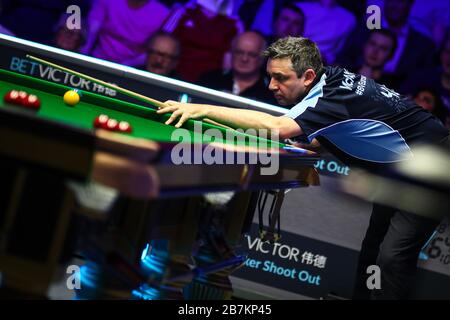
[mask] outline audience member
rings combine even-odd
[[[338,5],[335,0],[320,0],[315,2],[298,2],[297,4],[302,10],[307,18],[305,22],[305,29],[304,36],[316,42],[321,52],[323,59],[329,64],[333,64],[337,54],[341,49],[349,35],[356,25],[356,18],[349,12]]]
[[[273,24],[273,31],[272,36],[268,38],[268,42],[271,43],[279,39],[284,37],[291,36],[296,37],[303,36],[305,24],[305,16],[302,10],[297,6],[290,4],[284,4],[276,13],[275,18]]]
[[[90,55],[99,58],[127,65],[134,66],[144,65],[146,56],[146,45],[152,34],[159,30],[162,25],[169,14],[169,9],[156,0],[116,0],[113,5],[109,0],[97,0],[89,14],[88,21],[88,35],[86,43],[82,50],[83,54]]]
[[[262,11],[263,5],[268,0],[234,0],[233,14],[238,16],[242,22],[245,30],[254,30],[256,17]],[[272,20],[273,10],[269,10],[269,12],[264,12],[265,17],[267,22]],[[269,0],[270,3],[274,3],[274,0]],[[257,31],[262,32],[264,35],[265,33],[260,30]]]
[[[425,69],[414,72],[405,82],[400,89],[400,93],[410,94],[414,94],[424,87],[428,87],[435,88],[439,95],[447,110],[450,111],[450,32],[448,32],[440,53],[440,61],[441,63],[439,67]]]
[[[75,52],[79,52],[84,43],[86,39],[86,33],[87,27],[85,27],[85,21],[81,20],[81,29],[69,29],[67,26],[67,20],[70,16],[66,14],[63,14],[60,19],[59,23],[56,25],[55,32],[54,43],[56,47],[69,51]]]
[[[392,74],[389,74],[384,71],[385,64],[392,58],[396,48],[396,37],[394,33],[387,29],[376,29],[371,31],[370,35],[363,47],[363,61],[362,65],[354,69],[355,72],[373,79],[379,83],[383,84],[390,88],[397,89],[402,79]]]
[[[390,30],[395,33],[397,40],[397,48],[391,60],[385,65],[384,70],[388,73],[394,73],[401,78],[406,76],[411,72],[413,68],[421,68],[431,65],[434,49],[434,45],[431,40],[408,25],[408,20],[413,0],[385,0],[383,10],[385,19],[382,22],[382,27]],[[349,39],[341,52],[338,56],[337,61],[340,65],[348,67],[361,64],[363,57],[361,53],[364,43],[368,37],[370,32],[365,21],[362,25],[358,26],[355,31]]]
[[[234,0],[235,10],[235,14],[239,16],[245,26],[245,30],[250,30],[257,31],[267,37],[273,33],[272,24],[266,22],[273,21],[275,13],[278,9],[285,2],[282,0]]]
[[[422,88],[415,93],[412,97],[417,104],[421,106],[425,109],[429,111],[445,124],[448,113],[442,102],[438,93],[434,89],[430,88]]]
[[[201,77],[198,84],[214,89],[253,99],[272,104],[276,103],[272,93],[268,89],[268,80],[264,75],[261,68],[264,62],[262,55],[263,50],[265,50],[267,44],[263,36],[259,33],[252,31],[247,31],[238,36],[232,43],[232,69],[224,72],[222,70],[210,72]]]
[[[240,21],[237,17],[232,16],[233,4],[232,0],[198,0],[181,7],[173,13],[164,26],[163,30],[171,33],[179,39],[183,53],[180,57],[180,59],[177,69],[177,73],[184,79],[191,82],[196,82],[201,74],[211,71],[223,68],[225,54],[230,50],[232,39],[244,30]]]
[[[25,39],[44,44],[52,45],[54,37],[54,26],[57,24],[60,17],[67,9],[71,5],[78,5],[83,9],[88,7],[87,0],[82,0],[2,0],[3,10],[0,22],[3,26],[19,37]]]
[[[444,39],[445,35],[445,30],[450,27],[450,1],[434,0],[415,0],[411,10],[410,19],[411,25],[417,30],[432,39],[437,47],[439,47]]]
[[[145,69],[150,72],[173,78],[180,78],[176,75],[175,70],[179,60],[180,54],[180,43],[174,36],[168,33],[160,31],[154,34],[149,41],[147,48],[147,60]]]

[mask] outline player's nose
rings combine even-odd
[[[275,81],[272,77],[271,79],[268,87],[269,90],[274,91],[278,90],[278,85],[276,81],[276,79]]]

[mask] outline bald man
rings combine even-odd
[[[264,59],[261,54],[266,48],[267,44],[264,38],[260,33],[252,31],[248,31],[241,34],[234,39],[232,45],[232,57],[231,70],[220,70],[211,72],[203,75],[198,82],[198,84],[204,86],[221,91],[272,104],[276,104],[276,100],[268,89],[268,80],[264,75],[262,71],[262,66],[264,63]]]
[[[172,35],[163,31],[159,31],[150,38],[147,48],[147,59],[145,69],[150,72],[173,78],[179,78],[175,71],[179,60],[180,52],[180,42]]]

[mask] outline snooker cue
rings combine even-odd
[[[30,59],[41,63],[64,71],[68,73],[88,80],[101,85],[108,88],[113,89],[127,96],[141,100],[151,104],[159,109],[167,106],[162,102],[157,100],[132,91],[106,82],[84,74],[70,69],[31,55],[26,54],[26,57]],[[230,127],[210,119],[205,118],[201,120],[206,122],[227,129],[235,130]]]

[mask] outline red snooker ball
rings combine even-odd
[[[118,125],[118,130],[123,133],[130,133],[132,132],[132,128],[130,124],[128,122],[124,121],[120,121]]]
[[[4,101],[7,103],[15,104],[18,103],[19,93],[17,90],[12,90],[8,92],[7,92],[4,97]]]
[[[109,119],[110,118],[106,115],[102,114],[95,118],[94,123],[94,127],[97,128],[106,128],[107,123]]]
[[[115,119],[109,119],[106,124],[106,129],[111,131],[115,131],[119,129],[118,128],[119,122]]]
[[[36,109],[37,110],[39,109],[41,104],[40,101],[36,95],[29,95],[27,99],[26,106],[32,109]]]
[[[27,93],[24,91],[19,91],[18,96],[18,101],[21,105],[26,106],[27,106],[28,100],[28,93]]]

